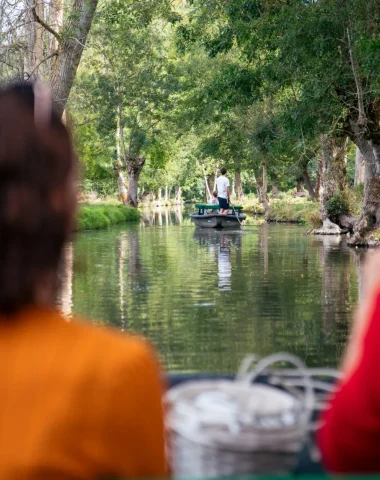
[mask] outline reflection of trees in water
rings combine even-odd
[[[355,265],[358,278],[358,292],[359,302],[361,302],[363,295],[363,268],[366,258],[374,253],[375,249],[371,250],[363,249],[350,249]]]
[[[246,289],[248,295],[255,299],[251,307],[252,316],[261,320],[255,323],[255,343],[258,352],[264,354],[284,349],[299,355],[311,364],[336,366],[346,340],[351,319],[352,304],[356,302],[356,277],[349,251],[346,247],[335,244],[336,238],[304,237],[297,227],[289,228],[282,226],[264,225],[259,230],[259,250],[252,252],[250,262],[260,268],[261,279],[255,278],[250,282],[248,278]]]
[[[121,233],[118,237],[117,241],[118,245],[117,255],[119,278],[119,293],[120,315],[120,324],[123,331],[131,320],[129,317],[131,307],[133,304],[135,291],[139,291],[144,290],[143,286],[145,283],[145,276],[143,270],[143,264],[141,258],[139,232],[138,230],[129,230],[131,231]]]
[[[163,219],[162,208],[160,207],[156,213],[156,219],[157,219],[156,221],[159,226],[162,226],[163,224]]]
[[[261,256],[263,260],[263,271],[264,277],[268,275],[269,262],[268,241],[268,231],[269,225],[267,224],[263,224],[260,229],[260,246]]]
[[[232,268],[231,261],[231,246],[233,246],[236,253],[236,263],[241,265],[242,259],[241,251],[242,239],[241,231],[222,231],[211,229],[195,229],[194,233],[194,237],[198,239],[200,245],[208,246],[212,255],[215,257],[217,265],[218,287],[220,291],[230,291],[231,289]]]
[[[349,325],[341,325],[342,317],[342,312],[346,311],[349,304],[351,274],[350,273],[350,256],[348,252],[342,255],[342,238],[339,236],[332,235],[330,236],[322,236],[320,239],[320,260],[322,271],[321,301],[323,328],[327,341],[337,329],[342,327],[347,329]]]
[[[219,277],[218,286],[219,290],[231,290],[231,275],[232,271],[231,260],[231,238],[225,234],[221,234],[218,255],[218,279]]]
[[[141,222],[140,222],[143,227],[152,226],[154,225],[154,212],[150,210],[142,210],[140,211],[141,215]]]
[[[357,270],[351,249],[348,249],[345,245],[345,240],[339,236],[323,236],[314,238],[315,245],[319,245],[320,252],[319,257],[321,273],[321,321],[320,344],[324,346],[324,352],[330,352],[331,356],[335,355],[336,363],[340,361],[349,332],[352,319],[353,307],[356,303],[358,298],[357,283]]]
[[[142,226],[152,226],[156,225],[163,226],[169,226],[173,224],[182,224],[183,220],[183,208],[180,204],[171,208],[166,208],[160,207],[153,209],[145,209],[141,210],[141,222]]]
[[[174,208],[175,222],[177,225],[181,225],[183,221],[183,210],[182,206],[178,205]]]
[[[125,276],[125,259],[126,255],[127,243],[126,239],[124,235],[120,235],[118,239],[118,264],[119,286],[119,294],[120,316],[121,330],[124,331],[126,327],[126,303]]]
[[[73,242],[66,243],[63,253],[63,257],[61,265],[59,269],[58,278],[59,276],[59,286],[57,296],[57,302],[59,307],[61,311],[66,317],[70,318],[72,314],[73,300],[72,302],[73,290],[73,274],[74,252]]]
[[[352,305],[358,296],[353,252],[345,249],[323,248],[323,239],[302,236],[302,228],[271,225],[247,228],[243,231],[218,231],[189,228],[145,228],[129,225],[125,228],[118,228],[78,235],[75,245],[75,271],[72,294],[76,313],[87,315],[118,327],[138,331],[148,336],[157,346],[169,368],[184,371],[207,371],[232,372],[247,352],[256,352],[263,355],[284,349],[300,355],[311,365],[336,365],[345,338]],[[218,263],[226,253],[229,270],[230,290],[220,291],[218,287]],[[322,296],[329,288],[335,291],[324,304]],[[163,211],[163,226],[167,222]],[[348,291],[348,297],[338,290]],[[153,221],[158,224],[157,213]],[[333,308],[333,317],[328,316]],[[172,218],[175,222],[175,209]]]

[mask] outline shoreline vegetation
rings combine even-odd
[[[76,231],[79,232],[91,230],[108,228],[110,226],[126,222],[130,222],[139,221],[141,217],[140,211],[148,208],[154,208],[181,207],[185,205],[191,205],[196,202],[181,202],[170,200],[154,201],[141,203],[137,209],[133,207],[126,206],[115,200],[110,200],[106,198],[102,200],[99,199],[95,202],[88,201],[79,204],[78,213],[77,226]],[[281,198],[271,200],[271,207],[269,215],[264,219],[268,222],[287,223],[294,223],[311,226],[317,226],[312,219],[318,219],[318,203],[309,201],[305,198],[294,198],[289,194],[283,194]],[[241,201],[234,200],[234,204],[241,204],[246,213],[264,217],[264,208],[257,198],[253,196]]]
[[[267,215],[265,215],[264,207],[257,198],[248,198],[240,202],[236,201],[235,203],[242,205],[245,213],[261,216],[265,216],[265,220],[269,223],[292,223],[309,226],[310,228],[319,226],[319,204],[306,198],[292,197],[291,194],[282,194],[279,198],[270,200],[270,209]]]
[[[135,208],[123,205],[124,204],[115,204],[101,203],[93,204],[85,203],[79,205],[76,230],[78,232],[106,228],[110,226],[126,222],[134,222],[140,220],[140,212]]]
[[[13,19],[10,37],[8,21],[0,22],[0,29],[8,46],[0,52],[2,82],[39,78],[52,87],[52,101],[60,115],[65,112],[80,163],[81,189],[104,197],[112,195],[131,207],[171,198],[189,201],[212,196],[219,170],[225,166],[233,191],[239,199],[256,194],[264,207],[264,216],[268,221],[310,223],[314,227],[311,233],[319,235],[346,235],[349,246],[374,246],[380,236],[380,60],[378,0],[300,1],[289,2],[232,0],[225,9],[218,2],[157,0],[153,2],[102,2],[91,0],[93,7],[89,12],[86,0],[79,0],[75,16],[64,15],[64,2],[58,2],[54,15],[48,2],[21,2],[16,14],[12,2],[4,2],[3,19]],[[279,193],[290,189],[310,197],[310,204],[275,199]],[[361,191],[352,207],[347,209],[354,186]],[[74,31],[80,43],[64,41],[68,31]],[[114,221],[109,218],[94,222],[98,228]],[[252,204],[253,213],[259,214],[261,209]],[[319,220],[315,215],[316,207],[319,201]]]
[[[318,234],[322,226],[320,218],[320,205],[318,201],[313,201],[306,195],[299,196],[295,191],[278,192],[276,199],[268,195],[268,208],[266,213],[264,206],[255,194],[246,195],[242,200],[233,199],[232,204],[243,206],[245,212],[252,215],[263,217],[263,221],[270,223],[291,223],[306,226],[307,233]],[[128,222],[139,221],[141,217],[141,210],[148,208],[154,208],[181,207],[185,205],[192,205],[196,201],[186,202],[175,199],[158,199],[142,203],[136,208],[124,205],[113,198],[98,198],[94,201],[85,198],[79,205],[77,225],[76,232],[107,228],[112,225]],[[345,197],[333,197],[328,206],[329,213],[333,219],[341,224],[346,222],[347,226],[346,230],[341,229],[340,232],[331,232],[331,234],[347,234],[347,239],[350,240],[350,222],[354,222],[360,213],[358,206],[360,202],[360,198],[363,194],[362,190],[354,187],[349,189]],[[369,247],[380,247],[380,228],[369,233],[364,246]]]

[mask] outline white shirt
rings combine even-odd
[[[222,175],[218,177],[216,181],[217,187],[218,197],[227,199],[228,198],[227,189],[230,185],[230,183],[227,177],[223,175]]]

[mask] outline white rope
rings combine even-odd
[[[296,356],[286,353],[278,353],[262,359],[255,355],[249,355],[244,359],[234,380],[215,380],[193,381],[173,387],[167,394],[167,400],[169,404],[168,427],[172,434],[172,456],[174,477],[199,476],[235,475],[254,473],[271,474],[287,474],[294,468],[301,446],[308,444],[311,457],[318,458],[318,450],[308,439],[308,434],[317,428],[317,424],[311,421],[312,410],[324,408],[326,393],[331,392],[332,386],[320,379],[330,377],[339,378],[339,373],[330,369],[307,369],[306,365]],[[296,368],[291,369],[269,369],[272,365],[280,362],[293,364]],[[268,376],[268,384],[252,383],[263,375]]]

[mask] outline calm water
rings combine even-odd
[[[308,365],[336,366],[342,353],[352,319],[353,310],[359,295],[359,275],[362,259],[356,251],[349,249],[336,237],[310,237],[304,235],[305,227],[282,225],[249,225],[242,231],[221,232],[195,229],[185,212],[178,210],[146,213],[140,225],[124,225],[101,231],[82,233],[66,249],[66,263],[62,275],[63,282],[59,303],[66,315],[80,314],[93,319],[94,323],[111,325],[122,330],[131,330],[146,335],[157,347],[167,368],[171,371],[204,372],[234,372],[246,353],[268,354],[277,351],[290,351],[302,357]]]

